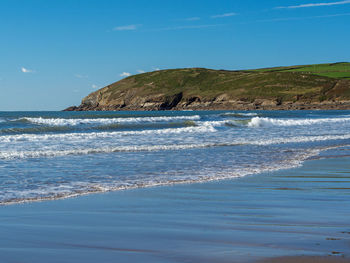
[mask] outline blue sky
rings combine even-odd
[[[126,1],[110,0],[1,0],[0,5],[0,110],[59,110],[72,105],[78,105],[83,97],[95,90],[131,74],[169,68],[200,67],[219,69],[244,69],[275,66],[346,61],[350,61],[350,36],[349,32],[350,18],[350,1],[314,0],[215,0],[130,0]]]

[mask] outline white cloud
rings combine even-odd
[[[26,73],[33,73],[36,71],[22,67],[21,68],[21,72]]]
[[[292,17],[276,18],[272,19],[258,20],[254,22],[256,22],[260,23],[261,22],[279,22],[296,20],[300,20],[317,19],[328,18],[344,16],[350,16],[350,13],[344,13],[342,14],[337,14],[327,15],[317,16],[299,17]]]
[[[87,75],[75,74],[74,76],[78,78],[84,79],[82,78],[88,78],[88,76]]]
[[[211,28],[212,27],[224,26],[224,24],[210,24],[206,25],[194,25],[178,26],[162,28],[155,29],[153,30],[149,30],[154,32],[161,31],[167,31],[178,30],[195,29]]]
[[[143,70],[137,70],[137,72],[141,74],[146,72]]]
[[[188,18],[182,19],[182,21],[197,21],[201,19],[200,17],[192,17]]]
[[[292,6],[276,7],[276,9],[291,9],[302,8],[313,7],[330,6],[339,5],[350,4],[350,0],[346,0],[344,1],[331,2],[317,3],[311,3],[298,5]]]
[[[123,72],[123,73],[119,75],[122,77],[127,77],[131,76],[131,73],[127,72]]]
[[[129,31],[136,30],[142,25],[138,24],[134,24],[132,25],[118,26],[112,29],[115,31]]]
[[[155,67],[151,68],[155,71],[159,71],[161,69],[156,67]]]
[[[216,15],[211,16],[211,18],[221,18],[235,16],[237,15],[237,13],[231,12],[232,13],[227,13]]]
[[[92,85],[92,89],[99,89],[99,87],[97,85],[93,84]]]

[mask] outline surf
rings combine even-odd
[[[131,117],[122,118],[124,117],[114,118],[85,118],[81,119],[75,118],[44,118],[40,117],[36,118],[30,117],[26,117],[18,119],[17,121],[30,122],[30,123],[46,125],[57,126],[70,126],[83,125],[110,124],[117,123],[150,122],[164,122],[180,120],[199,120],[201,116],[196,115],[192,116],[174,116],[170,117],[166,116],[152,117],[137,117],[129,118]]]
[[[350,118],[331,118],[309,119],[279,119],[264,117],[254,117],[248,122],[248,126],[251,127],[261,127],[282,126],[306,126],[322,124],[333,123],[350,123]]]

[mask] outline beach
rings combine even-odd
[[[29,0],[25,1],[2,0],[0,11],[1,24],[0,103],[0,263],[350,263],[350,55],[349,48],[350,0],[230,1],[163,1],[74,0],[66,1]]]
[[[343,262],[350,256],[350,208],[349,204],[350,188],[350,166],[349,149],[344,149],[344,156],[333,156],[332,152],[324,153],[321,159],[309,160],[301,167],[228,180],[135,189],[82,196],[76,198],[1,206],[0,239],[0,262],[7,262],[65,262],[254,262],[270,258],[286,256],[326,256],[326,261],[321,261],[308,258],[307,262]],[[285,259],[279,262],[292,262]],[[296,262],[303,262],[300,258]]]
[[[8,263],[19,262],[23,263],[66,262],[78,263],[113,262],[240,262],[244,263],[305,261],[314,262],[348,260],[350,253],[350,132],[350,111],[159,111],[155,112],[0,112],[0,262]]]

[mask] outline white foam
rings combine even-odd
[[[82,148],[54,149],[47,148],[43,150],[22,151],[20,150],[0,151],[0,159],[29,158],[52,157],[71,155],[81,155],[102,153],[123,152],[153,151],[179,150],[201,148],[247,145],[251,145],[264,146],[291,143],[298,143],[313,142],[337,140],[346,140],[350,139],[350,133],[345,135],[335,135],[313,136],[302,136],[296,137],[252,140],[238,139],[229,143],[219,143],[219,142],[191,144],[144,145],[131,145],[125,146],[123,145],[111,147],[89,148]]]
[[[241,113],[227,112],[228,113],[224,113],[223,115],[228,116],[240,116],[245,117],[258,116],[258,114],[253,112],[242,113],[241,111]]]
[[[170,116],[148,117],[122,118],[104,118],[82,119],[76,119],[54,118],[44,118],[40,117],[38,118],[34,118],[26,117],[21,119],[37,124],[41,124],[53,126],[74,126],[84,124],[102,124],[102,125],[118,123],[128,123],[151,122],[162,122],[166,121],[187,120],[199,120],[201,116],[197,115],[191,116]]]
[[[198,124],[200,126],[207,126],[220,127],[229,125],[234,126],[246,126],[248,120],[226,119],[228,120],[216,121],[205,121],[195,123]]]
[[[117,181],[109,183],[72,182],[64,185],[50,186],[46,186],[42,188],[26,190],[19,190],[9,191],[0,196],[0,204],[6,205],[20,203],[48,200],[53,200],[73,197],[95,193],[141,188],[179,184],[214,181],[229,179],[267,172],[271,172],[279,170],[294,168],[302,165],[302,164],[306,159],[319,154],[319,152],[326,149],[314,149],[294,156],[281,162],[264,166],[245,168],[240,168],[231,170],[217,171],[208,174],[206,171],[204,175],[194,176],[190,175],[184,176],[175,176],[164,178],[156,178],[130,179],[126,181]]]
[[[345,134],[343,135],[330,135],[310,136],[305,136],[289,137],[291,138],[285,137],[281,138],[267,139],[265,140],[263,139],[255,141],[254,140],[247,142],[248,144],[259,145],[269,145],[278,144],[295,143],[312,142],[323,141],[342,140],[346,140],[350,139],[350,134]]]
[[[153,135],[162,134],[170,134],[193,133],[201,133],[214,132],[217,130],[211,125],[207,124],[207,125],[196,126],[192,127],[176,128],[158,129],[154,130],[130,131],[101,132],[83,133],[71,133],[49,134],[26,134],[10,135],[0,136],[0,142],[28,141],[35,141],[58,140],[81,140],[81,139],[85,140],[99,138],[109,138],[119,136],[136,135],[140,135],[155,134]]]
[[[124,152],[152,151],[169,150],[178,150],[196,148],[203,148],[212,146],[215,144],[187,144],[185,145],[149,145],[127,146],[110,147],[94,148],[79,149],[57,150],[49,150],[27,151],[0,151],[0,158],[4,159],[23,158],[55,157],[70,155],[80,155],[101,153]]]
[[[211,126],[215,127],[219,127],[223,126],[228,123],[230,123],[230,121],[228,120],[224,120],[222,121],[206,121],[200,122],[200,126],[210,127]]]
[[[251,119],[251,120],[248,124],[249,127],[260,127],[281,126],[304,126],[317,124],[330,123],[349,123],[350,125],[350,118],[334,118],[312,119],[277,119],[262,117],[255,117]]]

